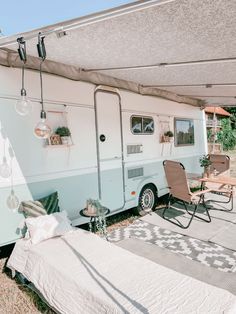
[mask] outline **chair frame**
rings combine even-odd
[[[175,197],[170,193],[169,192],[169,196],[167,200],[166,206],[162,214],[162,218],[170,222],[175,225],[180,227],[183,229],[187,229],[190,225],[194,217],[206,222],[209,223],[211,222],[211,218],[207,207],[204,198],[205,194],[211,191],[212,190],[204,190],[196,192],[190,194],[191,197],[199,196],[199,200],[195,205],[192,213],[188,211],[187,205],[190,205],[194,203],[192,202],[186,202],[185,200]],[[178,202],[178,200],[182,202],[186,211],[191,217],[189,221],[186,225],[184,225],[177,220],[179,222],[176,222],[172,220],[165,216],[166,211],[172,207],[174,203]],[[204,207],[208,218],[206,219],[197,215],[196,214],[198,208],[201,203],[202,203]],[[182,168],[185,172],[185,169],[182,163],[178,162],[178,163]],[[165,169],[166,163],[169,160],[165,160],[163,163],[164,170]],[[171,192],[171,187],[169,187],[169,188]],[[188,181],[187,184],[188,186]]]

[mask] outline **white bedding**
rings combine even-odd
[[[21,272],[27,279],[33,283],[51,305],[59,312],[68,314],[137,313],[173,314],[208,313],[236,313],[236,297],[224,290],[212,286],[176,272],[133,254],[102,239],[95,235],[82,230],[78,229],[61,237],[51,239],[32,246],[25,240],[19,240],[8,262],[8,267]]]

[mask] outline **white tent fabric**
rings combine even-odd
[[[111,80],[110,85],[134,90],[143,93],[152,94],[166,98],[178,96],[175,101],[191,103],[191,99],[198,99],[202,101],[194,101],[194,105],[202,106],[203,101],[211,105],[236,105],[236,33],[236,1],[232,0],[161,0],[150,0],[148,1],[139,1],[111,10],[45,27],[27,33],[0,39],[0,47],[5,47],[15,50],[17,49],[16,38],[23,36],[27,43],[27,52],[32,56],[37,56],[36,44],[38,32],[42,32],[46,36],[45,41],[47,52],[47,60],[77,68],[85,80],[93,77]],[[12,66],[20,66],[19,61],[17,64],[11,63]],[[190,62],[205,60],[201,63]]]

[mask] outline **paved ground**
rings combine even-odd
[[[228,154],[230,158],[230,160],[231,176],[236,177],[236,150],[228,152],[226,152],[227,156]]]

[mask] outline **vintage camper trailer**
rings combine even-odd
[[[33,130],[39,119],[40,107],[40,100],[39,77],[38,72],[31,70],[25,70],[25,83],[33,108],[31,114],[23,117],[16,113],[15,106],[21,86],[21,69],[0,66],[0,113],[1,133],[0,142],[1,164],[7,163],[12,171],[11,177],[0,176],[0,206],[1,210],[0,229],[0,244],[4,245],[14,241],[20,236],[17,232],[17,228],[23,216],[8,206],[7,201],[12,189],[20,201],[39,198],[58,190],[60,202],[60,208],[67,211],[75,226],[85,222],[85,218],[81,217],[79,212],[85,206],[87,198],[100,199],[103,205],[108,207],[112,214],[137,206],[143,209],[152,208],[158,198],[167,192],[162,163],[164,159],[177,159],[182,161],[188,171],[193,172],[199,172],[199,156],[206,152],[206,138],[204,124],[204,113],[200,108],[185,104],[181,104],[162,98],[151,96],[144,96],[125,90],[104,86],[97,86],[91,83],[74,81],[59,76],[43,73],[45,108],[47,112],[47,122],[54,131],[59,126],[68,126],[71,132],[71,138],[68,145],[49,145],[48,141],[36,139]],[[166,138],[165,133],[171,130],[175,138]]]
[[[103,205],[110,209],[110,215],[135,207],[146,210],[154,207],[157,198],[167,193],[166,183],[162,163],[164,159],[172,159],[181,160],[188,172],[200,172],[198,157],[207,152],[204,111],[205,98],[187,96],[195,95],[196,91],[184,91],[173,86],[168,88],[165,84],[177,81],[180,85],[188,83],[188,77],[179,73],[186,62],[176,63],[172,60],[182,60],[183,50],[170,49],[170,42],[166,41],[166,34],[170,34],[171,46],[178,47],[183,46],[173,41],[179,38],[171,28],[160,33],[157,23],[163,1],[139,1],[118,8],[40,28],[26,33],[0,38],[0,221],[0,245],[11,243],[19,237],[18,227],[23,217],[13,205],[15,195],[19,201],[39,199],[57,190],[59,197],[60,209],[66,210],[74,225],[78,225],[87,221],[79,212],[85,207],[88,199],[99,199]],[[60,144],[56,135],[50,141],[35,138],[34,129],[40,118],[42,95],[47,118],[46,122],[53,132],[59,127],[69,127],[71,135],[67,144]],[[32,104],[32,111],[24,116],[17,114],[15,106],[21,94],[24,69],[24,87]],[[162,50],[157,39],[161,37],[167,46]],[[195,81],[201,81],[203,73],[199,74]],[[189,73],[194,73],[187,61]],[[42,86],[39,74],[42,73]],[[192,61],[197,57],[193,54]]]

